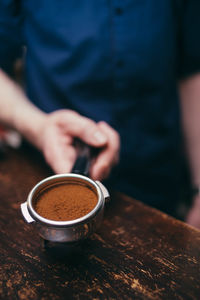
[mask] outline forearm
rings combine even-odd
[[[189,161],[191,172],[191,179],[194,186],[200,186],[200,74],[198,74],[185,80],[180,83],[180,94],[182,117],[182,122],[185,141],[185,146]]]
[[[13,128],[17,130],[30,141],[38,147],[40,147],[38,140],[38,133],[41,126],[42,122],[44,122],[45,114],[35,106],[29,101],[20,87],[16,84],[0,69],[0,122]]]

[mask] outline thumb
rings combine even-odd
[[[107,137],[105,134],[94,121],[88,118],[82,116],[75,112],[70,111],[63,115],[62,119],[60,119],[61,123],[62,123],[62,127],[65,131],[65,132],[73,137],[77,137],[79,138],[87,144],[88,144],[95,147],[103,147],[107,142]]]

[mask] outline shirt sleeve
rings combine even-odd
[[[0,0],[0,68],[4,69],[8,73],[12,73],[13,66],[14,62],[17,58],[21,56],[22,52],[22,46],[20,30],[20,18],[21,20],[20,11],[20,0]]]
[[[180,51],[179,55],[180,59],[180,77],[183,78],[191,75],[195,73],[200,72],[200,0],[183,0],[183,7],[181,19],[181,23],[180,46]]]

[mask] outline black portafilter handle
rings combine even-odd
[[[89,175],[90,161],[90,150],[88,146],[87,146],[79,153],[77,158],[71,171],[73,173],[87,176]]]
[[[91,147],[78,139],[76,139],[74,143],[75,148],[76,147],[78,154],[77,158],[72,168],[71,172],[73,173],[82,175],[87,176],[89,175],[89,171],[92,160],[97,153],[99,151],[96,149]]]

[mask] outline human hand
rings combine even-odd
[[[103,179],[107,177],[113,165],[117,163],[119,154],[119,136],[116,131],[104,122],[96,123],[90,119],[86,118],[71,110],[59,110],[53,113],[49,114],[44,113],[29,100],[22,89],[18,86],[0,69],[0,85],[4,87],[0,91],[0,119],[2,123],[18,131],[28,140],[43,152],[46,160],[56,173],[61,173],[70,172],[76,158],[76,150],[73,145],[74,139],[77,137],[87,144],[101,149],[90,169],[90,176],[94,179]]]
[[[199,195],[194,198],[193,204],[188,213],[186,217],[186,220],[185,220],[188,224],[200,229],[200,197]]]
[[[94,147],[100,148],[99,153],[90,168],[90,177],[96,180],[102,180],[107,178],[113,166],[118,163],[119,157],[120,140],[118,133],[105,122],[96,123],[90,119],[86,118],[71,110],[59,110],[46,115],[41,127],[37,135],[38,139],[35,143],[40,149],[42,151],[47,162],[56,173],[65,173],[70,172],[77,156],[76,150],[73,144],[74,138],[78,138],[87,144]]]

